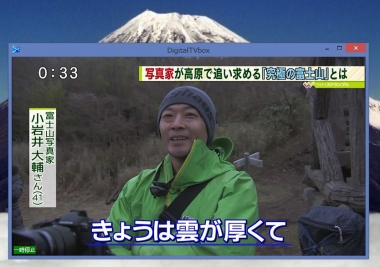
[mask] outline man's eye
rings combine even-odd
[[[187,116],[197,116],[193,113],[189,113],[187,114],[185,115]]]
[[[171,114],[165,114],[161,117],[166,118],[168,118],[172,116]]]

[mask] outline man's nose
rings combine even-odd
[[[174,118],[172,125],[172,129],[184,128],[184,122],[183,117],[179,114],[177,114]]]

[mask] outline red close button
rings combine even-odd
[[[345,47],[346,52],[366,52],[366,44],[364,43],[347,43]]]

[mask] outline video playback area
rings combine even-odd
[[[13,203],[18,205],[20,216],[12,231],[13,256],[197,256],[364,256],[366,249],[366,145],[366,95],[364,58],[280,57],[276,58],[164,57],[18,57],[12,59],[12,137],[13,165],[17,166],[23,192]]]

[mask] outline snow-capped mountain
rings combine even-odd
[[[370,211],[380,212],[380,149],[380,101],[370,98],[369,101],[369,159],[369,172],[370,180],[369,193]]]
[[[378,101],[370,97],[369,100],[369,124],[378,129],[380,129],[380,101]]]
[[[248,41],[215,21],[205,16],[189,15],[183,15],[176,13],[158,14],[152,11],[147,10],[129,21],[124,25],[101,40],[100,43],[182,43],[248,43]]]

